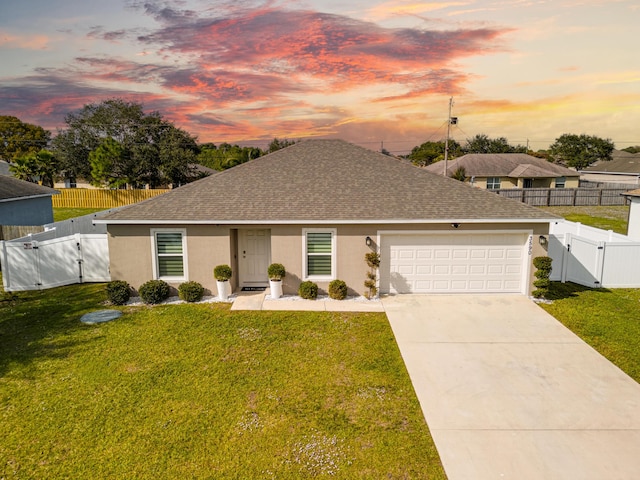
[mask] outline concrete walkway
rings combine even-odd
[[[431,296],[405,295],[383,298],[382,301],[449,480],[515,479],[520,480],[607,480],[640,478],[640,386],[526,297],[516,295],[486,296]]]
[[[298,311],[331,311],[354,312],[385,312],[381,301],[364,301],[348,299],[342,301],[329,299],[307,300],[300,299],[296,297],[286,296],[276,300],[268,299],[269,289],[262,292],[251,291],[238,293],[232,305],[231,310],[275,310]]]

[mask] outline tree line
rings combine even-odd
[[[175,186],[190,182],[202,176],[198,165],[221,171],[246,162],[288,146],[296,142],[274,138],[266,149],[228,144],[198,143],[196,138],[167,120],[158,112],[145,113],[142,104],[118,99],[111,99],[96,103],[88,104],[78,111],[67,114],[64,121],[66,126],[54,137],[42,127],[26,123],[13,116],[0,116],[0,159],[10,162],[10,169],[16,177],[52,187],[55,179],[84,179],[99,187],[115,188],[148,186],[152,188],[170,185]],[[610,160],[614,147],[612,140],[588,135],[562,134],[547,150],[534,152],[522,145],[511,145],[505,137],[491,138],[485,134],[478,134],[461,144],[454,140],[448,142],[448,155],[450,159],[471,153],[526,153],[579,170],[585,168],[598,160]],[[420,167],[445,159],[445,141],[427,141],[413,148],[407,159]],[[640,151],[640,146],[624,149],[633,153]]]
[[[85,105],[81,110],[65,115],[65,127],[54,137],[40,126],[28,124],[13,116],[0,116],[0,158],[10,163],[10,171],[18,178],[52,187],[56,179],[84,179],[96,186],[108,188],[178,186],[202,177],[200,165],[216,170],[223,170],[293,144],[293,141],[274,139],[266,150],[223,143],[217,146],[211,143],[198,144],[197,138],[177,127],[157,112],[145,113],[142,104],[115,98],[101,102]]]

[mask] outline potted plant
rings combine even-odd
[[[268,272],[270,291],[271,297],[275,299],[282,297],[282,280],[286,274],[285,268],[282,264],[276,263],[272,263],[268,268]]]
[[[216,279],[218,294],[219,298],[223,300],[227,300],[231,292],[231,289],[229,281],[232,275],[232,268],[228,265],[219,265],[214,268],[214,278]]]

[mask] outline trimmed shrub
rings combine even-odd
[[[298,292],[299,296],[304,299],[308,299],[313,300],[317,299],[318,291],[318,286],[313,282],[309,281],[305,281],[300,284]]]
[[[179,285],[178,290],[179,298],[187,302],[197,302],[201,300],[203,296],[204,292],[203,286],[199,283],[195,281],[188,281]]]
[[[165,282],[161,280],[150,280],[142,285],[139,289],[140,296],[144,303],[149,304],[157,304],[168,298],[170,289],[169,285]]]
[[[537,269],[534,276],[538,279],[534,281],[534,285],[537,289],[532,292],[532,296],[535,298],[544,298],[548,292],[550,284],[549,276],[552,270],[552,258],[545,256],[533,258],[533,264]]]
[[[336,279],[330,282],[328,290],[329,296],[330,298],[338,300],[342,300],[346,298],[348,289],[346,284],[344,281]]]
[[[268,276],[270,280],[277,281],[281,280],[285,277],[286,273],[285,267],[281,264],[277,263],[272,263],[268,268]]]
[[[225,281],[229,280],[232,276],[232,268],[228,265],[219,265],[214,268],[214,278],[218,281]]]
[[[365,260],[368,266],[372,269],[377,269],[380,265],[380,256],[378,253],[374,252],[369,252],[365,254]]]
[[[108,283],[106,287],[107,296],[109,301],[114,305],[124,305],[130,299],[131,295],[131,288],[129,284],[125,281],[119,280],[115,280]]]

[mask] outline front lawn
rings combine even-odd
[[[640,381],[640,289],[592,289],[569,283],[552,282],[548,298],[553,299],[553,304],[540,304],[543,308],[638,382]]]
[[[231,479],[304,478],[376,479],[389,478],[444,479],[445,475],[385,315],[314,312],[231,312],[226,304],[120,307],[126,314],[112,322],[91,326],[80,323],[81,314],[104,307],[104,285],[86,284],[0,296],[0,478],[72,478],[83,479],[130,478],[143,479],[212,478]]]

